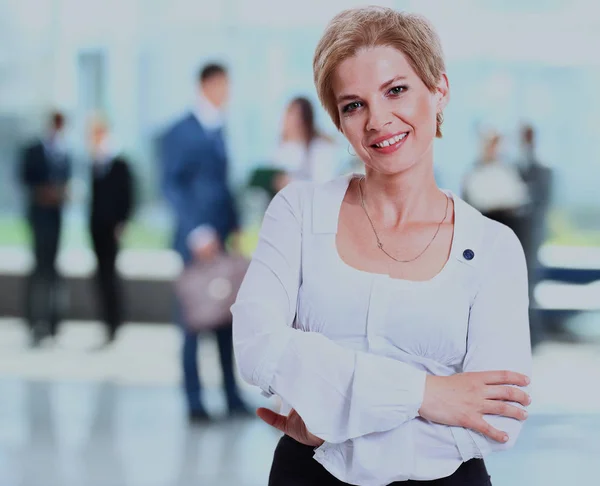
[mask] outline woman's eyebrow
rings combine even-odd
[[[337,98],[337,102],[338,104],[343,102],[344,101],[349,101],[358,98],[358,96],[357,95],[349,94],[347,95],[343,95]]]
[[[382,90],[394,83],[398,81],[407,79],[406,76],[402,75],[398,75],[388,81],[384,83],[380,86],[380,90]]]

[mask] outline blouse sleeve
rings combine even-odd
[[[467,342],[467,352],[463,365],[463,372],[506,370],[518,372],[530,377],[532,372],[532,359],[529,322],[529,300],[527,266],[522,246],[514,232],[504,225],[496,225],[497,229],[496,239],[493,245],[489,266],[484,271],[484,275],[470,312]],[[463,459],[467,460],[474,457],[484,457],[492,452],[509,448],[515,444],[524,423],[516,419],[493,415],[487,415],[483,417],[494,427],[507,433],[510,440],[506,443],[499,443],[479,433],[467,429],[457,428],[452,429]],[[530,387],[522,388],[528,392]],[[521,407],[516,402],[512,404]]]
[[[494,427],[507,433],[509,437],[508,443],[500,443],[469,429],[433,423],[418,417],[392,430],[367,435],[350,440],[343,444],[323,444],[316,452],[315,458],[342,481],[364,484],[383,484],[410,479],[429,480],[450,475],[463,463],[473,458],[483,458],[493,452],[512,448],[518,437],[524,422],[515,419],[493,415],[484,415],[485,420]],[[511,370],[531,376],[532,362],[529,336],[527,270],[522,247],[514,233],[505,226],[496,225],[497,231],[488,266],[483,269],[483,277],[470,311],[467,341],[467,351],[463,365],[463,371]],[[521,408],[520,404],[512,403]]]
[[[292,327],[296,312],[297,296],[301,281],[301,256],[303,191],[310,186],[305,183],[291,183],[272,200],[265,215],[257,247],[235,303],[232,308],[234,349],[237,363],[243,378],[249,383],[259,386],[267,396],[277,394],[297,411],[313,434],[331,443],[338,443],[370,433],[392,429],[416,416],[423,400],[426,373],[406,364],[389,358],[344,348],[319,333],[302,331]]]

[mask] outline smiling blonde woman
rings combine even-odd
[[[441,136],[442,113],[449,100],[449,87],[439,38],[425,19],[385,8],[373,7],[343,11],[330,22],[315,52],[314,77],[321,102],[365,166],[365,176],[349,175],[324,183],[293,182],[276,196],[266,213],[257,249],[233,309],[234,344],[241,375],[269,396],[275,394],[283,401],[282,415],[264,408],[257,411],[262,420],[284,432],[275,452],[269,482],[271,486],[418,484],[476,486],[491,485],[482,457],[513,446],[519,434],[530,399],[527,390],[531,368],[526,264],[521,246],[512,230],[485,217],[451,192],[437,188],[433,173],[434,139]]]

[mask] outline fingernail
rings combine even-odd
[[[504,437],[503,435],[503,442],[507,442],[509,438],[508,437],[506,434]]]
[[[528,412],[524,410],[523,413],[524,418],[527,418],[528,416]]]
[[[529,385],[531,380],[530,379],[529,377],[526,377],[525,381],[527,385]]]

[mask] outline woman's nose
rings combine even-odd
[[[391,119],[392,117],[389,111],[379,108],[375,107],[371,107],[368,118],[366,127],[367,131],[380,131],[386,126],[391,123]]]

